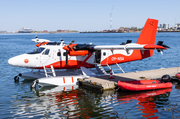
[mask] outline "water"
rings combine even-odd
[[[15,83],[13,78],[20,72],[29,71],[29,69],[14,67],[8,65],[8,59],[14,56],[32,51],[35,47],[35,43],[30,41],[30,39],[34,39],[36,35],[40,38],[48,39],[54,41],[60,41],[61,37],[66,43],[70,43],[73,39],[77,43],[92,43],[98,45],[107,45],[120,44],[129,39],[136,42],[140,33],[124,33],[110,34],[106,33],[100,34],[94,34],[64,33],[66,34],[0,34],[0,64],[1,68],[0,73],[0,114],[2,119],[9,118],[16,118],[20,119],[27,118],[94,118],[101,118],[105,119],[114,118],[134,119],[141,118],[141,119],[148,118],[158,119],[180,118],[180,86],[174,85],[172,90],[170,89],[151,91],[127,93],[122,91],[116,92],[112,90],[109,91],[99,92],[79,87],[50,87],[41,89],[38,91],[31,90],[30,87],[31,82],[26,82],[21,79],[19,83]],[[155,51],[153,57],[138,61],[120,64],[120,65],[124,70],[126,72],[138,71],[154,69],[174,67],[180,66],[180,53],[179,43],[180,37],[180,33],[157,33],[156,41],[163,40],[165,44],[172,48],[164,52],[163,55]]]

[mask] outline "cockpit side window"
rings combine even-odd
[[[43,55],[48,55],[50,50],[51,49],[46,49],[43,53]]]
[[[41,48],[43,47],[39,48],[38,48],[32,52],[26,54],[37,54],[42,52],[45,48]]]
[[[40,53],[46,48],[39,48],[35,50],[38,52]]]

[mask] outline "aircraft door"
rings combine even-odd
[[[50,58],[51,57],[50,53],[50,49],[47,49],[42,53],[41,58],[41,63],[45,64]]]
[[[95,63],[100,63],[101,61],[101,50],[97,50],[96,52],[95,50]]]

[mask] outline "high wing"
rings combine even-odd
[[[123,45],[102,45],[94,46],[93,49],[96,50],[100,50],[104,49],[109,50],[114,50],[118,49],[127,50],[152,50],[153,49],[158,50],[162,50],[166,49],[166,48],[159,45],[151,44],[146,44],[144,45],[132,43],[131,44]]]
[[[158,43],[157,45],[153,44],[141,44],[131,43],[123,45],[96,45],[80,44],[73,44],[64,46],[63,49],[64,49],[70,52],[84,50],[92,51],[101,50],[166,50],[168,47],[169,49],[169,47],[163,44],[163,41],[158,41],[162,43],[161,44]]]
[[[113,51],[113,50],[117,51],[116,53],[118,54],[118,51],[121,55],[121,51],[125,50],[128,55],[129,53],[129,51],[132,50],[139,50],[143,52],[146,51],[145,55],[147,56],[145,57],[149,57],[152,56],[153,52],[153,50],[156,50],[162,54],[163,50],[165,50],[170,47],[163,44],[163,41],[158,41],[157,45],[155,44],[143,44],[131,43],[120,45],[100,45],[84,44],[72,44],[64,46],[63,49],[67,51],[67,53],[71,56],[84,56],[90,54],[90,53],[102,50],[109,50]]]
[[[39,39],[36,35],[36,39],[31,39],[31,41],[38,43],[46,42],[50,42],[50,40],[44,39]]]

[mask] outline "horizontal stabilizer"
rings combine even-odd
[[[37,43],[46,42],[50,42],[50,40],[44,39],[31,39],[31,41],[33,41]]]
[[[167,48],[157,45],[152,44],[148,44],[143,47],[145,49],[165,49]]]

